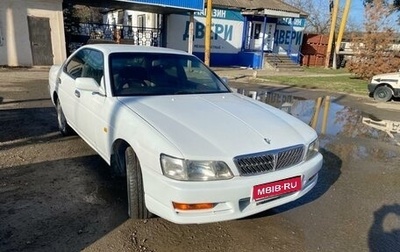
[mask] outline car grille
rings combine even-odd
[[[244,155],[235,157],[234,161],[239,170],[239,173],[246,176],[255,175],[263,173],[270,172],[287,168],[298,164],[302,161],[304,153],[304,145],[297,145],[287,148],[281,149],[258,153]]]

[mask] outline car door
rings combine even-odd
[[[104,106],[107,98],[105,94],[104,77],[104,57],[102,52],[92,49],[86,49],[83,61],[82,73],[81,77],[93,78],[98,85],[101,92],[96,92],[85,90],[81,90],[77,88],[74,92],[78,98],[79,109],[76,111],[77,123],[77,127],[79,128],[81,136],[98,151],[102,150],[105,147],[97,146],[97,137],[107,134],[108,125],[105,121],[104,114],[105,109]]]
[[[75,82],[76,78],[81,77],[84,63],[83,58],[84,53],[83,50],[79,50],[66,62],[58,79],[57,80],[57,94],[64,114],[66,118],[68,123],[72,128],[78,132],[77,124],[76,111],[78,108],[78,104],[79,100],[75,93]]]

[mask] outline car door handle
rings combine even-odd
[[[75,96],[79,98],[80,98],[80,94],[81,95],[79,91],[77,90],[75,90]]]

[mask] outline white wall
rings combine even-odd
[[[13,66],[32,66],[32,59],[31,46],[29,38],[29,32],[27,16],[31,16],[49,18],[51,30],[52,47],[53,55],[53,64],[60,64],[66,57],[66,52],[64,31],[62,7],[62,0],[0,0],[0,65]]]

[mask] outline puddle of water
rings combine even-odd
[[[381,120],[356,109],[344,106],[334,102],[335,98],[326,99],[326,97],[321,99],[319,111],[318,108],[318,100],[307,100],[303,98],[285,94],[260,91],[255,91],[239,89],[237,92],[266,103],[285,111],[301,120],[307,124],[314,127],[320,136],[320,146],[324,147],[333,142],[339,137],[343,137],[349,139],[359,139],[364,138],[392,144],[400,146],[400,122],[388,120]],[[362,158],[370,156],[372,152],[376,152],[377,150],[368,145],[368,147],[362,143],[362,141],[357,140],[356,144],[352,141],[347,141],[350,146],[348,146],[355,157]],[[385,158],[395,157],[399,154],[393,151],[385,151]]]

